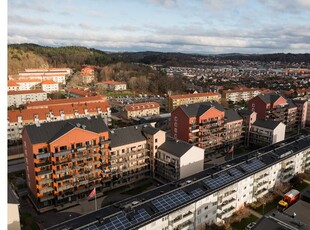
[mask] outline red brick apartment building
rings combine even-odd
[[[81,118],[58,122],[27,126],[23,129],[22,136],[26,168],[26,174],[28,186],[31,192],[31,198],[39,209],[45,206],[57,205],[82,198],[89,194],[92,189],[97,187],[99,192],[105,180],[108,179],[108,174],[105,174],[105,169],[108,169],[109,145],[109,131],[102,118],[90,117],[92,118]]]
[[[232,110],[225,113],[225,111],[219,103],[215,102],[207,102],[203,103],[199,103],[187,105],[182,105],[171,112],[171,136],[177,139],[183,140],[206,150],[206,152],[211,152],[227,146],[239,143],[242,137],[242,117],[239,116],[237,112]]]
[[[305,127],[305,116],[307,109],[307,102],[294,101],[285,98],[279,94],[271,93],[272,94],[259,95],[252,99],[248,101],[248,106],[249,110],[257,112],[257,117],[263,119],[271,119],[275,121],[279,121],[283,122],[286,126],[286,131],[296,130],[298,127],[303,128]],[[299,106],[295,105],[299,103]]]

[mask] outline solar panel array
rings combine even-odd
[[[102,225],[96,224],[98,225],[92,225],[86,228],[83,229],[86,230],[118,230],[127,229],[150,218],[152,217],[147,213],[145,209],[142,208],[137,211],[137,214],[133,215],[133,219],[132,217],[131,220],[128,219],[125,214],[119,214],[108,219],[110,220],[109,222]]]
[[[198,188],[190,192],[191,193],[190,196],[191,198],[195,198],[203,194],[205,192],[200,188]]]
[[[246,162],[240,165],[240,167],[244,170],[249,173],[250,172],[252,172],[266,165],[264,164],[266,163],[264,163],[258,159],[255,159],[251,161],[252,162],[246,163]]]
[[[232,168],[227,171],[232,175],[234,179],[241,177],[243,174],[242,172],[235,168]]]
[[[152,201],[151,203],[154,205],[159,212],[165,212],[165,211],[173,208],[191,199],[192,199],[189,195],[182,190],[179,190],[164,196]]]
[[[209,178],[204,180],[203,181],[204,184],[211,189],[214,189],[219,187],[233,180],[233,177],[232,177],[226,173],[220,173],[213,178]]]

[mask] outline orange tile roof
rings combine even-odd
[[[130,104],[125,106],[125,110],[130,111],[137,111],[147,109],[158,108],[161,106],[156,102],[145,102],[147,103],[142,103]]]
[[[116,85],[121,84],[127,84],[123,82],[113,81],[106,81],[102,83],[107,84]]]
[[[307,89],[303,88],[304,89],[296,89],[296,92],[299,93],[310,92],[310,90],[308,87]]]
[[[8,80],[8,86],[19,86],[19,84],[15,83],[17,82],[13,80]]]
[[[42,108],[31,109],[17,110],[9,110],[8,113],[8,121],[11,122],[17,122],[18,120],[18,116],[22,117],[23,122],[28,121],[33,121],[34,119],[34,115],[38,115],[40,121],[41,120],[46,120],[46,114],[50,114],[50,112],[53,112],[54,116],[60,116],[60,111],[64,111],[65,116],[74,116],[75,111],[76,111],[80,114],[84,114],[85,113],[85,109],[87,109],[89,114],[92,115],[96,115],[98,114],[98,110],[96,109],[101,108],[102,113],[103,112],[107,112],[107,108],[109,107],[109,103],[107,101],[105,102],[100,102],[88,104],[76,104],[72,106],[73,105],[52,105],[42,109]]]
[[[22,91],[8,91],[8,95],[15,95],[24,94],[39,93],[45,93],[45,91],[41,90],[24,90]]]
[[[69,68],[27,68],[25,69],[26,73],[28,71],[59,71],[63,70],[67,71],[68,70],[72,70]]]
[[[186,98],[197,97],[212,96],[220,96],[220,94],[219,93],[208,92],[206,93],[189,94],[175,95],[171,95],[170,98],[173,99],[179,99]]]
[[[56,81],[50,80],[44,80],[46,81],[42,81],[41,84],[59,84],[55,82]]]
[[[40,80],[32,79],[28,79],[24,80],[15,80],[17,84],[18,83],[30,83],[31,82],[38,83],[42,82]]]
[[[60,99],[44,101],[41,101],[31,102],[26,105],[27,108],[42,108],[47,107],[53,105],[60,105],[73,104],[90,103],[103,102],[107,101],[107,98],[103,96],[99,95],[98,96],[86,97],[78,98]]]

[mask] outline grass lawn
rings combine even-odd
[[[26,212],[27,213],[21,213],[20,217],[21,221],[22,225],[23,223],[23,228],[21,229],[28,230],[39,230],[39,228],[35,220],[32,215]]]
[[[107,96],[115,96],[113,97],[119,96],[123,97],[129,95],[127,96],[133,97],[135,94],[130,91],[114,92],[110,92],[106,91],[105,94]]]
[[[263,205],[262,205],[258,208],[254,210],[258,212],[261,214],[264,214],[272,210],[273,209],[277,208],[278,203],[282,198],[281,196],[277,196],[272,202],[268,203],[263,207]]]
[[[293,185],[293,188],[299,191],[301,191],[307,187],[309,186],[309,184],[305,182],[301,182],[303,183],[295,183],[297,184]]]
[[[245,229],[245,228],[249,223],[254,222],[259,218],[253,215],[251,215],[248,217],[243,219],[239,222],[236,222],[231,224],[231,228],[234,230],[241,230]]]
[[[136,195],[141,193],[145,191],[154,184],[153,183],[153,182],[150,181],[150,182],[144,184],[140,186],[124,192],[121,194],[130,195]]]
[[[125,186],[122,186],[118,188],[116,188],[112,190],[104,192],[105,195],[108,195],[113,194],[117,192],[120,192],[124,190],[129,188],[131,186],[127,185],[123,185]]]

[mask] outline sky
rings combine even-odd
[[[154,51],[210,54],[223,53],[277,53],[282,52],[289,53],[310,53],[310,0],[90,0],[9,0],[7,4],[8,10],[8,44],[23,43],[33,43],[50,46],[60,46],[75,45],[115,52],[132,51]]]

